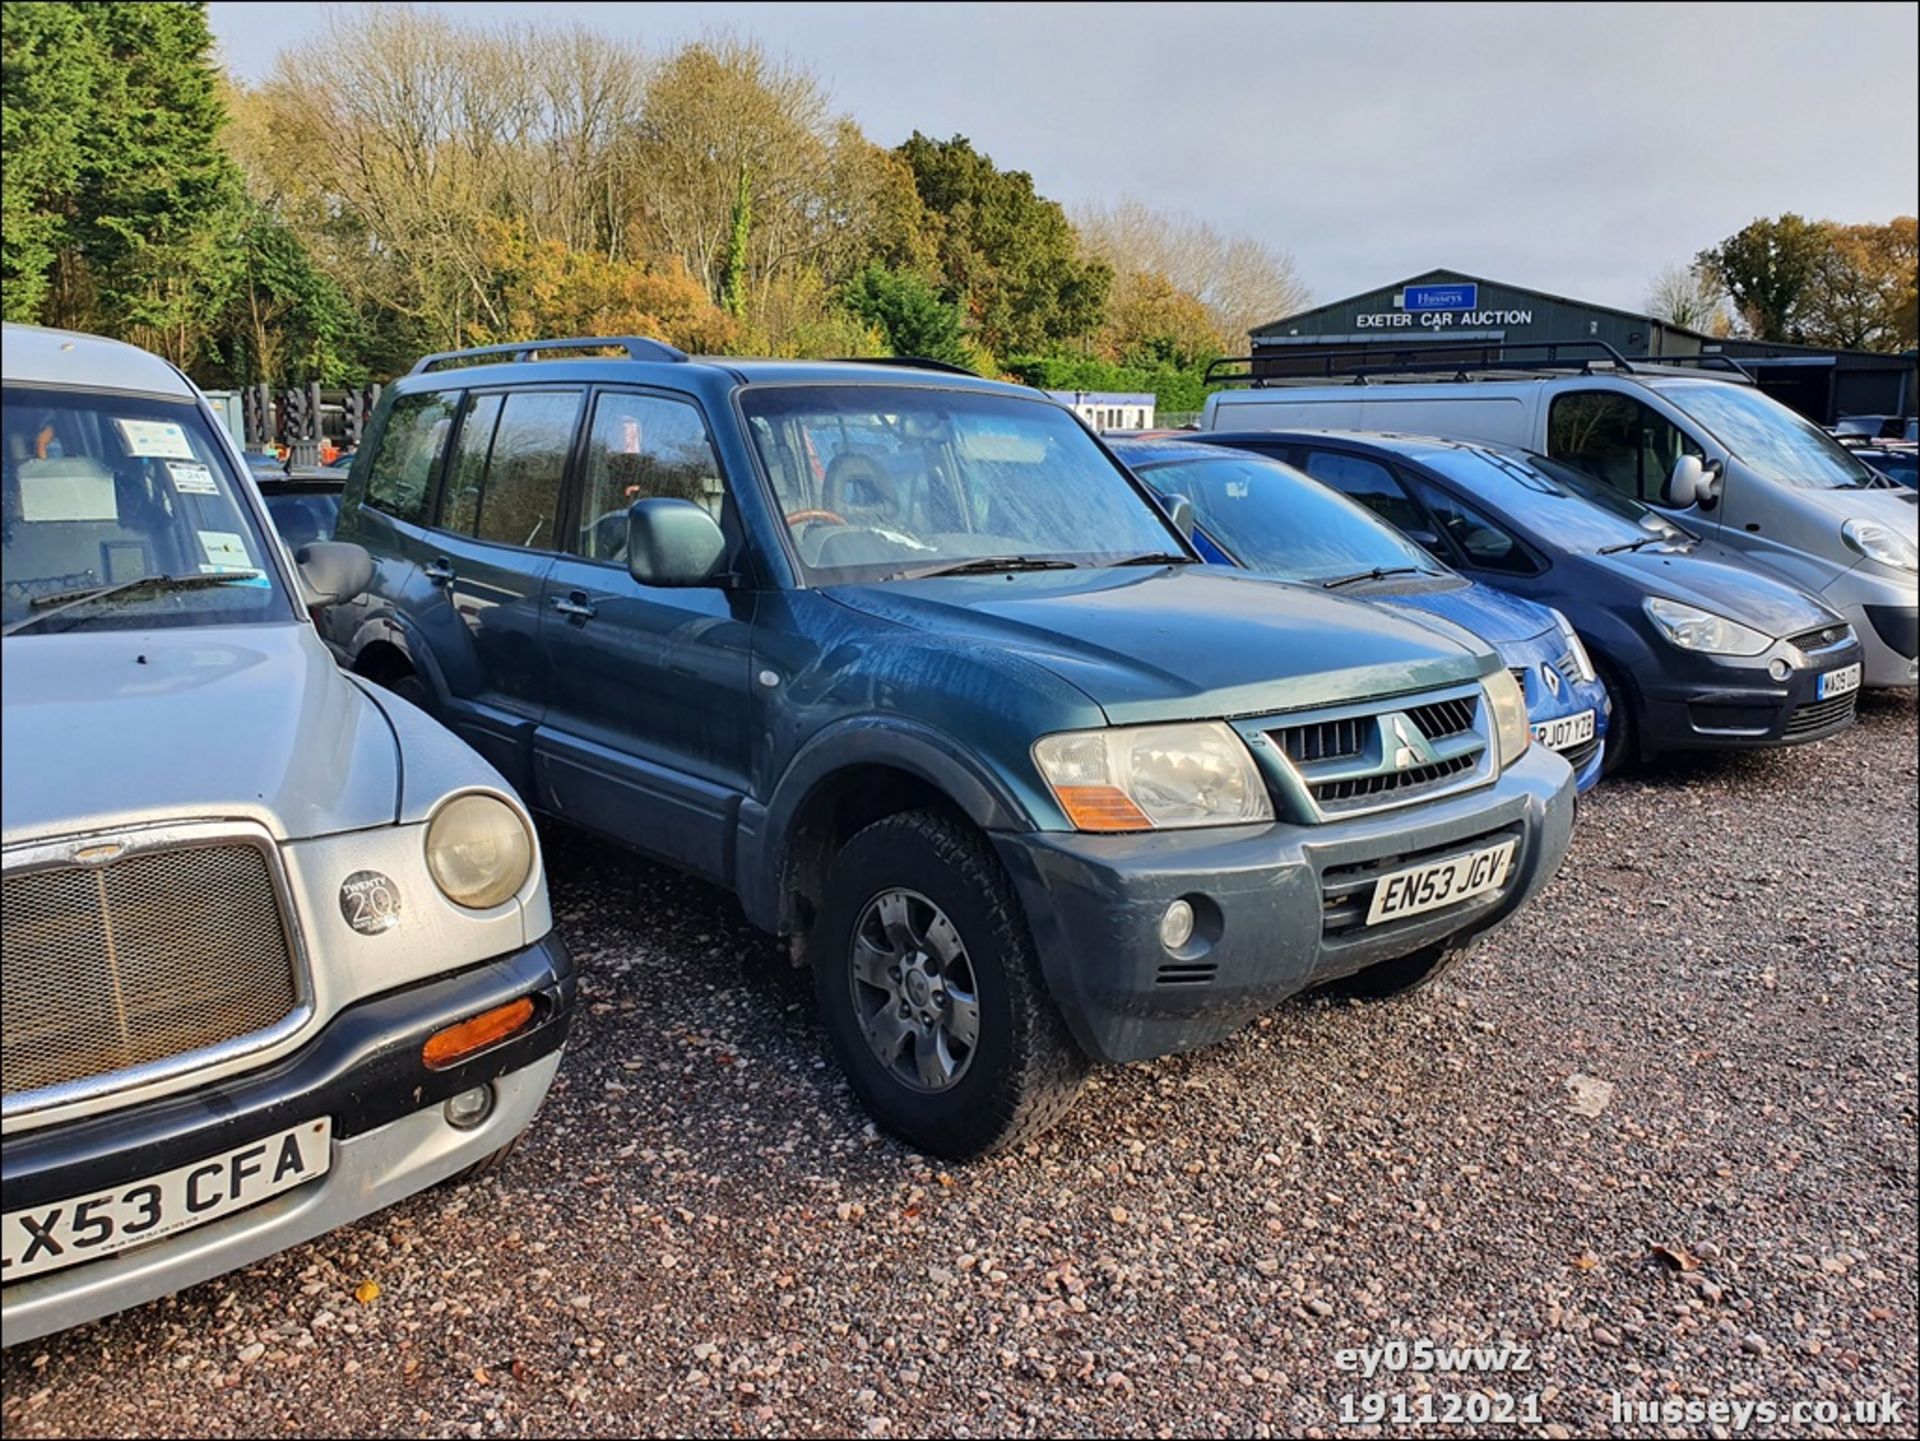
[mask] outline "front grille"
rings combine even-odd
[[[1602,741],[1597,737],[1558,752],[1577,773],[1584,768],[1601,746]]]
[[[1367,707],[1349,707],[1272,726],[1265,734],[1288,763],[1284,768],[1287,791],[1312,803],[1308,819],[1327,819],[1404,803],[1431,792],[1453,789],[1486,769],[1487,748],[1480,687]]]
[[[268,856],[252,843],[227,843],[135,851],[99,865],[62,864],[17,871],[4,877],[0,986],[5,1018],[0,1077],[7,1098],[121,1072],[253,1035],[287,1018],[300,999],[296,965]]]
[[[1326,782],[1314,787],[1315,798],[1323,808],[1336,807],[1350,802],[1424,788],[1474,769],[1478,762],[1478,755],[1467,755],[1390,772],[1385,772],[1354,779]]]
[[[1529,694],[1527,680],[1529,667],[1511,667],[1508,671],[1518,687],[1523,698],[1527,698]]]
[[[1844,623],[1835,623],[1828,626],[1790,637],[1788,642],[1804,652],[1816,652],[1831,649],[1846,643],[1852,639],[1852,628]]]
[[[1523,840],[1510,865],[1507,882],[1498,889],[1460,904],[1476,910],[1505,896],[1519,873],[1524,845],[1521,826],[1511,825],[1469,839],[1409,852],[1380,857],[1362,863],[1331,867],[1322,873],[1323,937],[1335,940],[1369,930],[1364,923],[1378,882],[1386,876],[1409,868],[1488,848],[1510,839]],[[1396,922],[1388,920],[1372,930],[1377,934],[1391,934],[1398,925],[1421,924],[1447,915],[1454,907],[1440,907]]]
[[[1783,733],[1787,737],[1801,737],[1843,725],[1852,721],[1858,700],[1858,691],[1826,700],[1807,703],[1797,707],[1787,720]]]
[[[1161,964],[1156,971],[1155,985],[1161,987],[1198,986],[1211,984],[1215,978],[1217,970],[1217,962],[1170,962]]]

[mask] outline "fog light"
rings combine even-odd
[[[1769,665],[1769,673],[1774,680],[1784,682],[1791,676],[1793,667],[1785,658],[1775,658]]]
[[[479,1126],[490,1116],[495,1104],[492,1085],[482,1085],[459,1093],[447,1100],[444,1105],[444,1114],[448,1123],[457,1129],[468,1130]]]
[[[1170,952],[1179,951],[1193,936],[1195,920],[1193,908],[1185,899],[1177,899],[1166,908],[1159,926],[1159,937],[1164,948]]]

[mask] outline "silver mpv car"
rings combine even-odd
[[[115,341],[9,325],[4,334],[4,556],[0,624],[4,687],[3,1124],[0,1316],[8,1346],[140,1303],[255,1261],[497,1157],[521,1134],[550,1088],[571,1017],[573,969],[552,925],[535,833],[519,800],[486,763],[417,709],[336,669],[306,610],[366,586],[371,564],[356,546],[313,545],[292,558],[275,539],[237,453],[190,382],[163,360]]]

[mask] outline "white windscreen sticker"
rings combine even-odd
[[[166,467],[175,491],[182,494],[218,495],[219,491],[212,472],[206,465],[194,462],[169,461]]]
[[[204,572],[217,573],[233,571],[253,571],[257,569],[251,561],[243,536],[233,532],[202,530],[197,533],[206,561],[200,568]]]
[[[129,455],[137,457],[168,458],[191,460],[196,457],[182,427],[174,422],[116,418],[114,422]]]
[[[82,457],[25,460],[19,463],[18,472],[21,519],[26,522],[117,521],[117,501],[112,473],[95,461]]]

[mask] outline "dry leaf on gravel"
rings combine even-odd
[[[1612,1083],[1599,1078],[1576,1073],[1568,1077],[1565,1084],[1570,1096],[1570,1107],[1577,1114],[1595,1118],[1604,1111],[1611,1100],[1615,1089]]]

